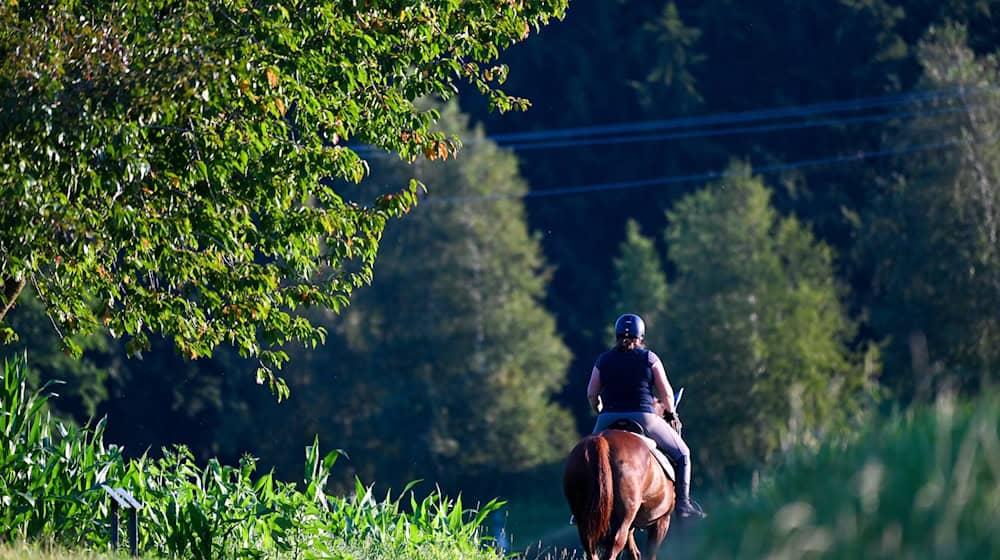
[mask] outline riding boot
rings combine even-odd
[[[690,498],[690,489],[691,467],[689,457],[682,457],[676,463],[678,474],[678,478],[676,486],[676,502],[675,511],[678,516],[682,518],[694,518],[699,519],[707,516],[697,503],[693,502]]]

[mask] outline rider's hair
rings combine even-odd
[[[644,347],[643,340],[635,337],[623,336],[618,336],[616,344],[616,349],[622,351],[627,351]]]

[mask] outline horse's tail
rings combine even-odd
[[[613,506],[613,489],[609,446],[606,438],[599,436],[587,439],[585,454],[592,471],[588,508],[589,513],[586,518],[581,520],[587,533],[597,539],[608,533]]]

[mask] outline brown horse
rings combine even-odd
[[[648,560],[654,560],[657,550],[667,534],[675,501],[674,484],[667,476],[644,442],[636,435],[625,431],[611,429],[587,436],[571,451],[566,461],[564,472],[564,493],[575,518],[581,542],[588,560],[614,560],[627,547],[631,557],[636,560],[640,558],[639,551],[634,539],[634,528],[646,528],[648,533],[645,555]]]

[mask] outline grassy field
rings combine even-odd
[[[19,544],[0,547],[0,560],[110,560],[123,558],[118,556],[107,553],[101,553],[79,550],[69,551],[58,546],[37,544],[31,545]]]
[[[790,457],[786,465],[772,473],[756,492],[712,504],[713,515],[705,525],[703,539],[695,556],[707,560],[742,559],[853,559],[946,558],[950,560],[1000,558],[1000,397],[988,395],[968,404],[942,400],[935,406],[913,411],[872,428],[847,445],[828,444],[815,452],[803,452]]]
[[[878,421],[850,442],[831,442],[817,449],[795,451],[785,457],[783,465],[772,467],[755,493],[747,489],[705,501],[710,518],[696,525],[673,525],[661,553],[672,560],[784,559],[927,558],[969,559],[1000,558],[1000,398],[998,394],[963,403],[947,400]],[[561,492],[559,471],[546,472],[549,485],[535,485],[537,491],[507,497],[507,524],[516,550],[527,551],[526,559],[565,560],[580,558],[575,530],[567,525],[568,513]]]

